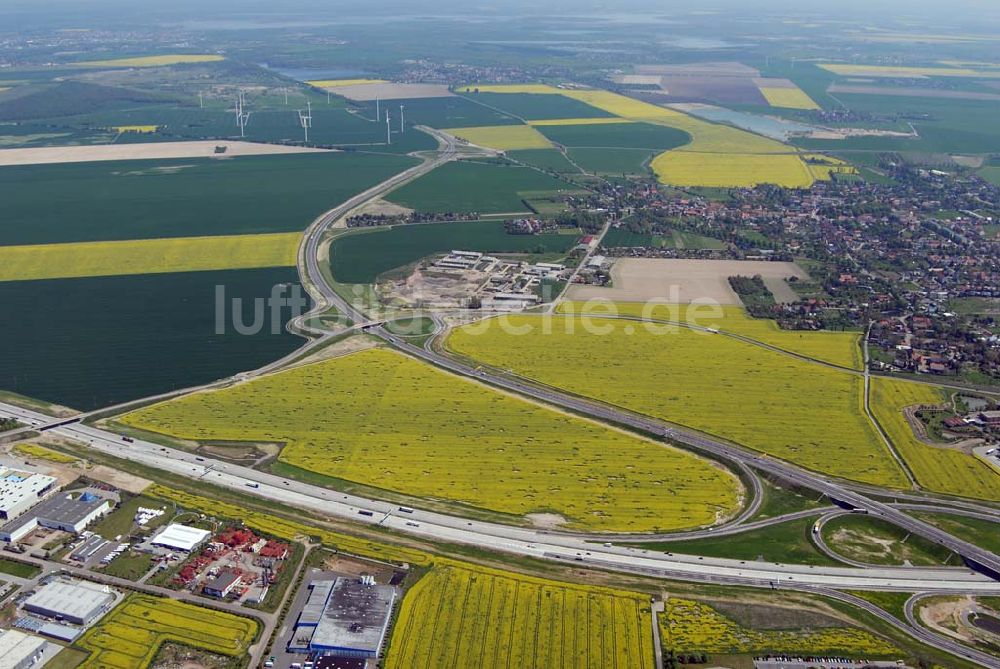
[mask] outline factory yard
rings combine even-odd
[[[73,146],[62,146],[0,149],[0,167],[31,165],[160,159],[213,158],[219,159],[243,156],[296,154],[301,153],[330,153],[328,149],[224,140],[202,141],[158,142]]]
[[[742,305],[741,300],[729,285],[728,276],[761,276],[778,301],[793,301],[797,297],[785,280],[792,276],[805,280],[809,276],[795,263],[785,262],[677,259],[626,258],[617,260],[611,268],[612,287],[572,286],[566,296],[571,300],[603,299],[626,302],[641,302],[649,300],[666,301],[671,304],[683,304],[697,301],[722,305]]]

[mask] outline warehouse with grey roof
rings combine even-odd
[[[88,625],[108,611],[114,603],[115,597],[113,593],[108,587],[80,580],[58,579],[43,585],[23,603],[22,608],[29,613],[79,625]]]

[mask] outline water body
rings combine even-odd
[[[732,110],[712,105],[700,104],[679,104],[670,106],[695,116],[714,122],[725,123],[780,141],[786,141],[794,135],[820,130],[820,128],[801,123],[780,118]]]

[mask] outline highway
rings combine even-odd
[[[50,430],[53,435],[78,441],[102,453],[283,504],[364,524],[377,525],[427,540],[461,543],[523,556],[563,561],[630,573],[715,582],[780,587],[784,585],[886,590],[923,591],[960,589],[983,594],[1000,594],[1000,583],[969,569],[930,569],[908,568],[864,569],[795,565],[666,554],[634,548],[611,546],[577,537],[533,529],[478,521],[415,509],[412,513],[401,512],[397,505],[349,495],[138,439],[126,443],[118,434],[80,424],[70,424]],[[44,421],[46,416],[0,403],[0,415],[31,421]]]

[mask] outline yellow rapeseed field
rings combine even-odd
[[[0,281],[8,281],[159,273],[294,266],[301,233],[288,233],[200,237],[10,246],[0,246]]]
[[[706,604],[692,600],[677,598],[668,598],[664,612],[659,619],[663,647],[678,653],[782,654],[863,656],[874,658],[899,658],[903,653],[888,641],[867,631],[851,627],[837,627],[796,630],[759,630],[746,628]]]
[[[305,82],[309,85],[318,88],[334,88],[359,85],[389,83],[385,80],[381,79],[356,78],[352,79],[316,80]]]
[[[598,117],[594,118],[579,118],[557,119],[527,120],[528,125],[539,127],[552,126],[596,125],[629,123],[634,122],[629,119],[617,117]]]
[[[120,134],[129,133],[146,134],[155,133],[159,127],[158,125],[127,125],[123,126],[115,126],[110,129]]]
[[[552,145],[546,137],[529,125],[504,125],[500,126],[486,126],[445,129],[444,131],[469,142],[473,144],[498,150],[536,149],[551,148]]]
[[[720,306],[721,317],[705,317],[704,310],[688,305],[670,305],[599,301],[581,302],[561,302],[557,309],[559,313],[573,314],[614,315],[665,321],[693,323],[706,327],[714,327],[721,331],[735,334],[800,355],[841,366],[859,370],[863,369],[859,333],[820,331],[797,331],[781,329],[774,320],[753,318],[740,306]]]
[[[77,462],[78,458],[70,456],[34,443],[24,443],[14,446],[14,451],[21,455],[28,456],[62,464],[67,464]]]
[[[162,55],[102,60],[77,62],[72,65],[87,67],[155,67],[179,64],[195,63],[216,62],[224,60],[224,56],[207,54],[168,54]]]
[[[901,78],[911,77],[918,78],[936,76],[959,77],[1000,77],[1000,71],[985,69],[978,69],[955,67],[919,67],[841,64],[822,64],[818,66],[841,76],[859,76]]]
[[[669,126],[686,132],[693,139],[689,144],[660,154],[653,159],[650,166],[661,182],[684,186],[732,187],[751,186],[760,183],[773,183],[788,187],[808,187],[816,180],[801,158],[798,150],[771,139],[728,126],[712,123],[681,112],[603,90],[564,89],[540,84],[478,86],[480,92],[557,94],[580,101],[624,119]]]
[[[511,315],[456,329],[446,341],[449,348],[460,354],[574,392],[715,435],[820,472],[883,486],[906,487],[907,480],[863,412],[863,379],[858,375],[805,361],[732,338],[693,332],[684,328],[668,328],[664,334],[650,333],[643,324],[617,319],[586,319],[556,316]],[[504,320],[517,331],[500,328]]]
[[[799,88],[785,88],[759,87],[760,91],[767,101],[770,106],[775,107],[808,110],[815,110],[820,108],[812,98]]]
[[[699,153],[691,151],[669,151],[658,155],[651,162],[651,167],[661,182],[682,186],[694,186],[728,188],[735,187],[746,187],[762,183],[769,183],[789,188],[807,188],[815,182],[815,178],[801,158],[794,154],[748,154],[726,153]]]
[[[506,669],[510,667],[573,667],[579,669],[654,669],[650,603],[645,595],[593,586],[574,585],[443,561],[421,579],[404,597],[385,661],[387,669],[409,669],[415,667],[455,667],[483,669]]]
[[[76,644],[92,653],[80,666],[84,669],[147,669],[165,642],[173,642],[229,657],[237,657],[246,653],[256,634],[257,624],[254,620],[189,604],[175,600],[137,593],[133,593],[95,626],[87,631]]]
[[[373,349],[271,375],[218,391],[199,393],[142,409],[120,418],[127,425],[191,440],[260,441],[285,443],[279,459],[288,464],[337,478],[417,496],[438,498],[517,516],[539,511],[562,514],[573,528],[615,531],[645,531],[709,525],[739,506],[740,486],[732,474],[694,455],[509,396],[384,349]]]
[[[995,501],[1000,501],[1000,475],[973,455],[958,450],[929,445],[918,439],[903,413],[904,408],[922,405],[939,405],[948,400],[944,392],[932,386],[893,379],[873,378],[871,390],[871,408],[880,424],[910,468],[918,483],[924,488],[930,491]]]

